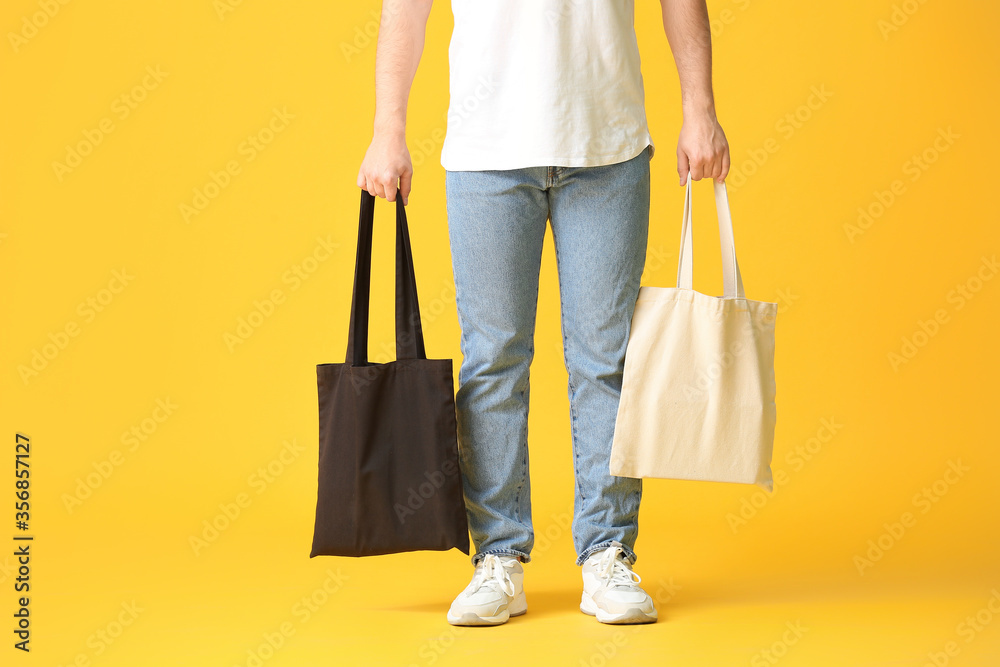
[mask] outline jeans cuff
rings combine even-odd
[[[488,554],[514,556],[519,557],[520,562],[525,563],[530,562],[530,555],[522,551],[510,549],[496,549],[477,553],[471,557],[472,565],[477,566],[479,561],[483,559]]]
[[[596,552],[607,548],[611,546],[620,546],[626,561],[630,565],[634,565],[637,559],[636,553],[629,547],[616,540],[610,540],[587,548],[576,560],[577,565],[582,566],[589,556]]]

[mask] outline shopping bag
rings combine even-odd
[[[774,331],[777,303],[746,299],[736,255],[726,184],[713,181],[723,259],[724,296],[711,296],[692,290],[693,266],[691,184],[690,173],[687,180],[676,288],[640,286],[627,343],[622,385],[610,460],[610,473],[617,476],[680,479],[756,484],[769,491],[773,490],[771,463],[776,419],[774,361]]]
[[[345,363],[324,363],[316,366],[319,415],[318,487],[313,542],[310,555],[366,556],[420,550],[446,550],[456,547],[469,555],[469,535],[459,463],[452,359],[426,358],[406,215],[400,196],[396,201],[396,361],[377,363],[368,360],[368,329],[374,197],[362,189],[354,286]]]

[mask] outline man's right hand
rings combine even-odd
[[[382,197],[391,202],[395,200],[398,190],[404,206],[408,204],[413,169],[410,156],[403,135],[394,135],[376,134],[367,151],[358,174],[357,184],[374,196]]]

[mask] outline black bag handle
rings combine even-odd
[[[426,359],[414,270],[406,216],[401,196],[397,193],[396,206],[396,305],[395,309],[396,359]],[[354,366],[368,366],[368,334],[372,241],[375,197],[362,188],[355,274],[346,358],[346,362]]]

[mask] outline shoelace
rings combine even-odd
[[[599,576],[611,587],[619,585],[632,586],[641,582],[641,577],[627,566],[618,556],[624,552],[620,547],[615,546],[607,548],[600,558],[595,568]]]
[[[511,560],[505,563],[496,554],[487,554],[482,561],[481,581],[476,590],[484,586],[501,590],[509,596],[513,596],[515,592],[515,588],[513,583],[506,568],[513,568],[517,560]]]

